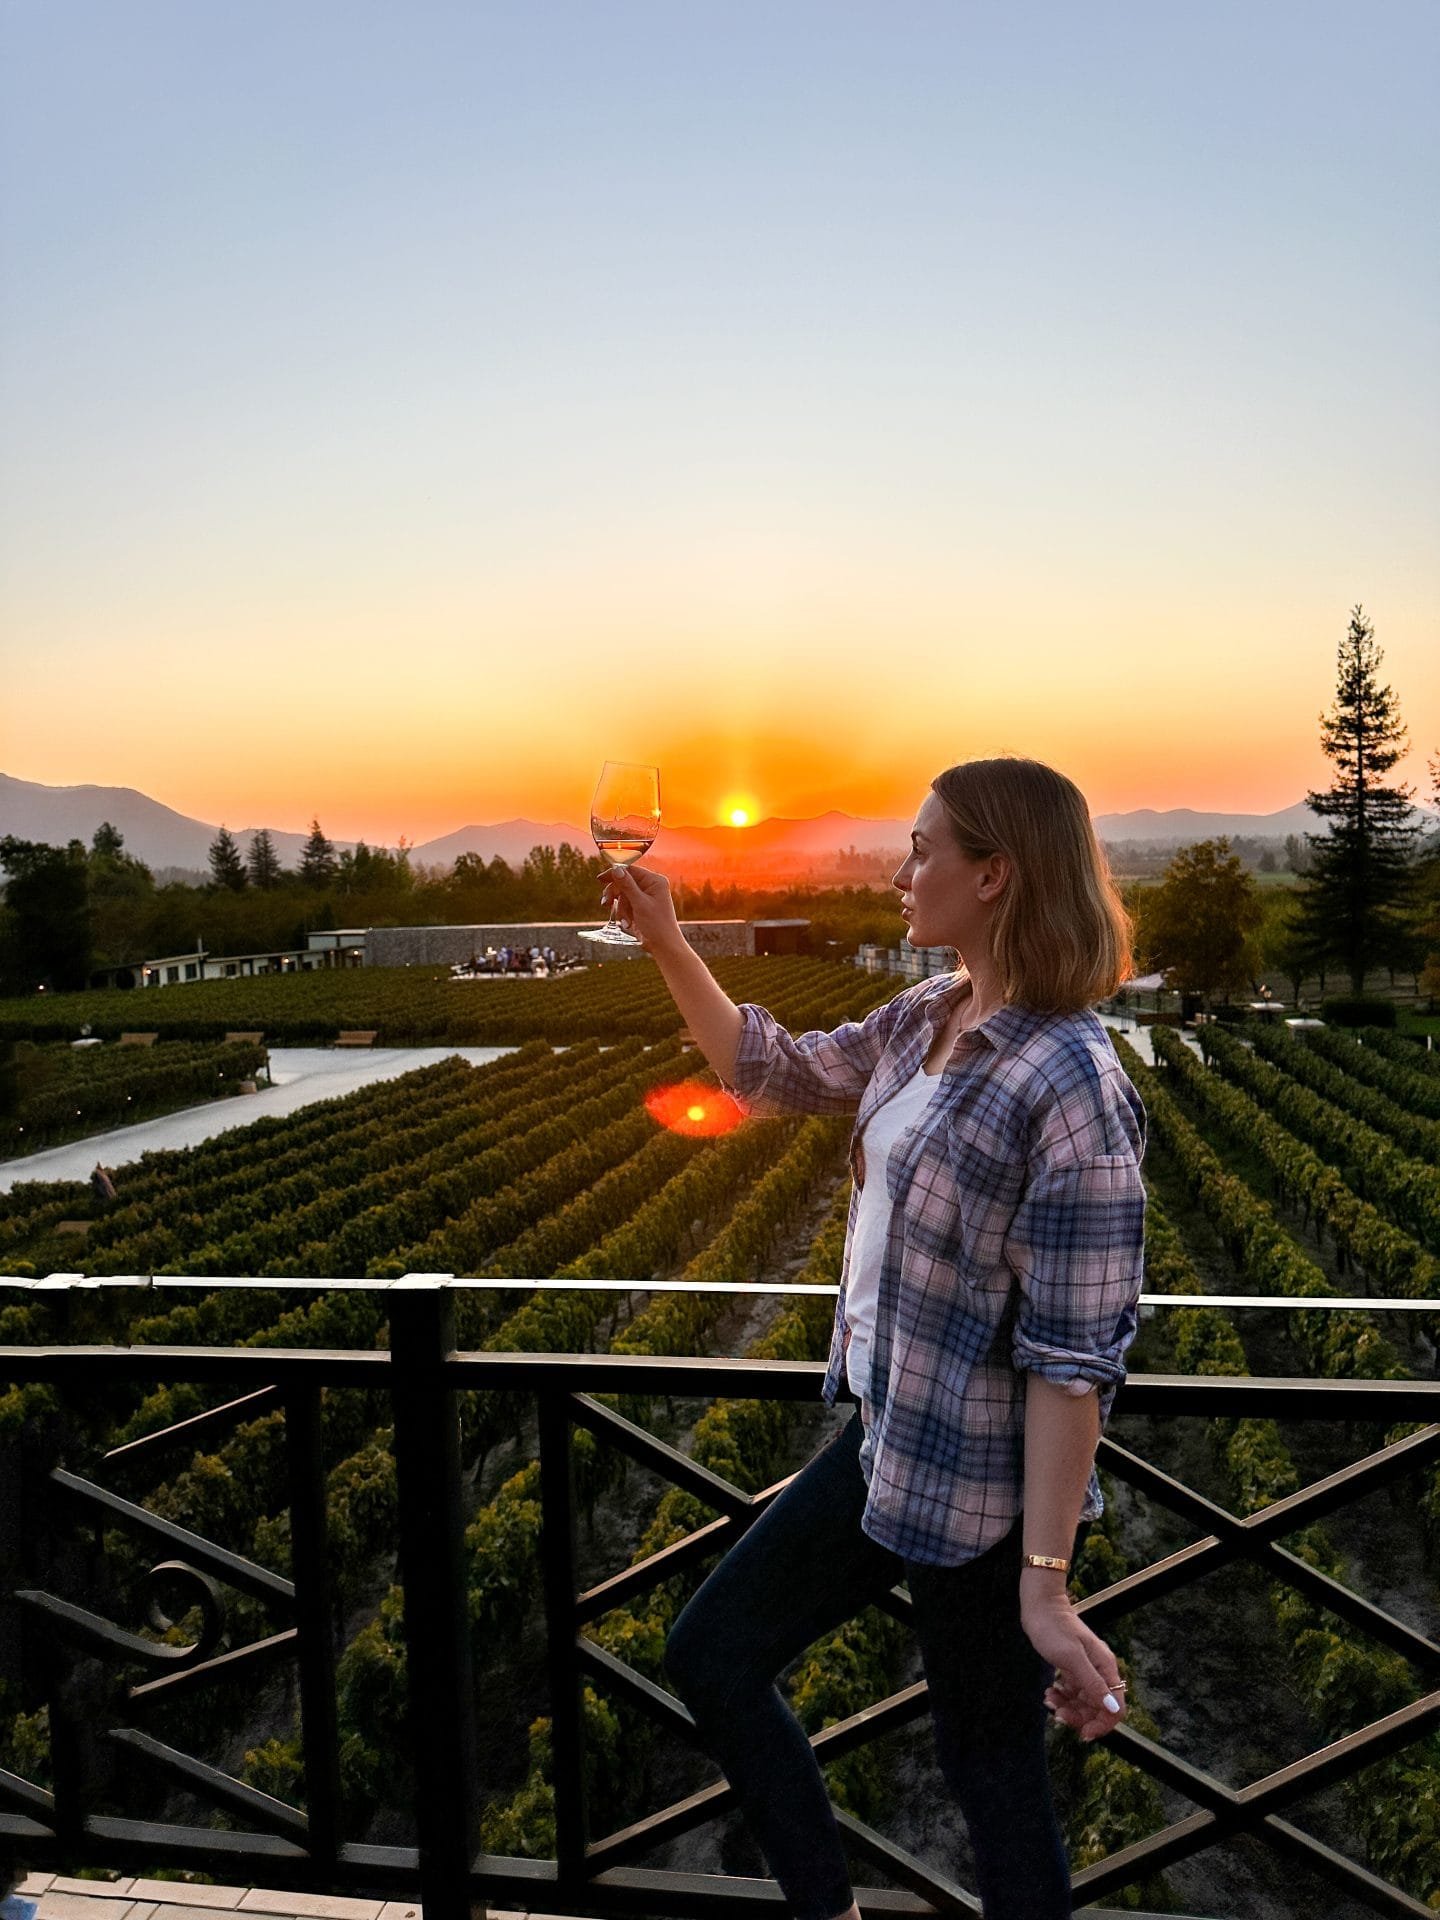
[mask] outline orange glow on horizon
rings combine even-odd
[[[189,818],[238,832],[261,826],[304,834],[315,815],[332,839],[394,845],[401,835],[421,846],[469,827],[523,819],[585,848],[594,777],[606,757],[660,765],[664,814],[656,858],[663,858],[666,829],[720,826],[740,839],[771,819],[813,819],[830,811],[909,824],[936,771],[963,759],[1012,752],[1035,755],[1074,779],[1097,815],[1143,808],[1265,814],[1294,804],[1330,779],[1315,723],[1333,695],[1330,651],[1313,645],[1302,663],[1252,634],[1243,672],[1247,701],[1233,701],[1235,663],[1200,652],[1145,717],[1105,674],[1026,656],[1012,686],[981,660],[967,700],[948,698],[946,677],[820,674],[806,654],[787,680],[778,665],[751,707],[729,703],[676,669],[661,688],[640,687],[635,711],[603,719],[557,695],[554,679],[533,690],[499,680],[483,702],[436,702],[432,685],[390,687],[381,712],[353,685],[314,677],[334,664],[325,646],[294,640],[297,679],[257,740],[235,741],[196,720],[209,701],[194,652],[177,654],[190,677],[167,689],[119,736],[112,723],[132,655],[119,645],[84,662],[89,704],[61,700],[39,674],[45,650],[19,666],[8,709],[27,724],[0,725],[0,770],[25,782],[133,787]],[[1440,733],[1440,679],[1409,636],[1388,647],[1384,671],[1400,692],[1414,747],[1395,773],[1428,797],[1427,751]],[[1111,636],[1105,658],[1152,659],[1132,636]]]

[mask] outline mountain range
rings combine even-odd
[[[152,867],[204,872],[218,827],[184,815],[133,788],[94,785],[50,786],[0,774],[0,835],[61,845],[76,837],[88,843],[103,820],[123,833],[126,849]],[[842,854],[864,856],[866,865],[909,844],[909,820],[864,818],[833,810],[808,819],[766,818],[749,827],[663,827],[655,859],[682,876],[744,871],[753,877],[812,870],[843,871]],[[1165,848],[1221,835],[1283,841],[1286,835],[1320,831],[1319,820],[1303,802],[1270,814],[1253,814],[1146,809],[1096,816],[1095,826],[1103,841]],[[589,852],[590,835],[580,823],[517,820],[470,824],[412,848],[414,863],[448,866],[462,853],[501,858],[518,868],[533,846],[568,842]],[[271,839],[284,867],[297,866],[307,834],[271,827]],[[231,831],[244,852],[258,826]]]

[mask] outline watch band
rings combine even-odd
[[[1026,1566],[1062,1572],[1067,1572],[1071,1566],[1068,1558],[1031,1553],[1025,1553],[1022,1560]]]

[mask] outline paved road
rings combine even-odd
[[[322,1048],[270,1049],[273,1085],[254,1094],[200,1105],[0,1164],[0,1193],[22,1180],[87,1180],[98,1158],[106,1167],[119,1168],[148,1151],[192,1146],[263,1117],[288,1115],[316,1101],[333,1098],[457,1054],[474,1065],[484,1065],[516,1049],[505,1047],[417,1047],[344,1051]]]

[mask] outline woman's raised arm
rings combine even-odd
[[[602,897],[607,908],[613,895],[619,901],[619,916],[655,960],[679,1010],[698,1047],[726,1085],[733,1085],[737,1052],[743,1021],[739,1010],[716,981],[701,957],[688,945],[678,923],[667,877],[653,870],[637,867],[609,871]]]

